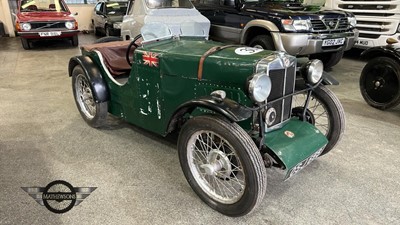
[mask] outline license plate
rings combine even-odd
[[[308,165],[317,158],[321,154],[325,147],[326,146],[324,146],[314,153],[311,156],[299,163],[290,170],[288,171],[286,175],[285,180],[289,179],[289,178],[297,173]]]
[[[343,45],[345,41],[345,38],[339,38],[335,39],[327,39],[323,40],[322,46],[330,46]]]
[[[367,41],[361,40],[357,40],[355,43],[355,45],[368,46],[369,44],[369,42]]]
[[[40,37],[46,37],[59,36],[61,35],[61,31],[54,31],[52,32],[39,32]]]

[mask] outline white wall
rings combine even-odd
[[[92,12],[94,8],[94,4],[69,4],[68,7],[72,14],[76,13],[77,11],[78,15],[74,17],[77,19],[79,30],[92,30],[91,23],[91,18]]]
[[[5,29],[5,33],[8,34],[12,37],[14,37],[14,30],[13,23],[11,18],[11,14],[9,6],[8,0],[0,0],[0,19],[3,23]]]

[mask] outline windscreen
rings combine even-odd
[[[126,2],[107,2],[106,7],[106,13],[109,15],[124,15],[126,12],[128,3]]]
[[[169,8],[193,8],[193,6],[190,0],[146,0],[146,6],[152,9]]]
[[[23,0],[21,1],[20,10],[22,12],[35,12],[48,11],[61,12],[65,12],[67,11],[63,4],[58,0]]]

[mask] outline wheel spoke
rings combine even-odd
[[[213,132],[205,131],[197,131],[191,140],[193,140],[188,148],[191,152],[190,163],[190,167],[199,186],[211,197],[221,202],[224,202],[230,204],[237,201],[243,195],[245,187],[245,177],[243,172],[243,168],[239,159],[234,149],[226,139]]]

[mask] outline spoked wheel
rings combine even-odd
[[[103,102],[99,103],[96,102],[88,79],[84,74],[82,67],[78,65],[73,69],[72,76],[72,84],[75,101],[80,113],[83,118],[90,126],[95,127],[99,127],[105,124],[108,112],[108,107],[107,102]]]
[[[389,108],[394,107],[400,103],[400,66],[397,61],[391,58],[385,57],[378,57],[371,60],[367,63],[362,72],[360,78],[360,87],[361,93],[366,102],[373,107],[383,110]]]
[[[186,122],[181,131],[179,136],[178,143],[179,156],[182,169],[188,182],[199,197],[212,208],[228,216],[241,216],[250,213],[262,200],[264,196],[266,187],[266,171],[259,151],[250,137],[240,126],[235,123],[228,122],[217,117],[211,116],[199,116],[193,118]]]
[[[326,87],[321,85],[314,89],[312,93],[310,101],[306,110],[306,121],[312,124],[322,132],[327,138],[329,142],[321,154],[323,155],[329,152],[340,140],[344,132],[345,126],[345,117],[344,110],[340,102],[333,92]],[[302,118],[303,110],[307,95],[306,93],[301,93],[293,96],[292,107],[292,117]]]

